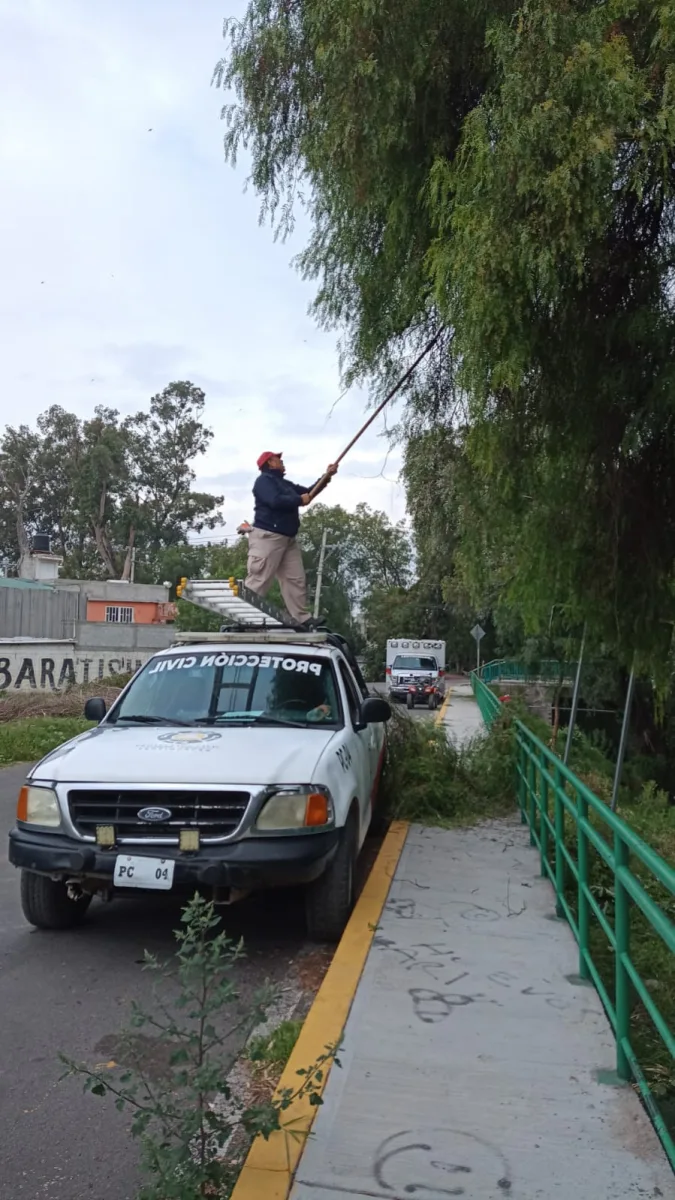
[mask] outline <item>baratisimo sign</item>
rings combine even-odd
[[[131,673],[137,670],[151,657],[154,651],[135,651],[129,655],[77,651],[73,643],[55,642],[0,642],[0,691],[59,691],[73,685],[89,683],[114,675]]]

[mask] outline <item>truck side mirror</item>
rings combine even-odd
[[[106,714],[107,709],[105,699],[98,697],[90,697],[86,702],[84,708],[84,715],[85,719],[99,723],[102,721]]]
[[[372,724],[380,724],[388,722],[392,715],[392,710],[388,702],[380,697],[370,696],[365,699],[361,705],[360,715],[361,721],[364,726]]]

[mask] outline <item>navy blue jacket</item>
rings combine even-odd
[[[254,527],[294,538],[299,531],[299,511],[302,495],[309,492],[314,485],[307,487],[294,484],[284,478],[282,471],[272,469],[261,471],[252,489],[255,500]]]

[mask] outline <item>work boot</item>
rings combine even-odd
[[[320,616],[315,618],[311,617],[300,624],[299,628],[308,632],[314,632],[325,627],[326,620],[325,616]]]

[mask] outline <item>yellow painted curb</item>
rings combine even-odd
[[[393,822],[390,828],[301,1031],[300,1035],[278,1085],[277,1095],[284,1089],[296,1089],[300,1082],[298,1071],[308,1068],[326,1051],[326,1047],[339,1045],[352,1003],[407,835],[407,822]],[[259,1135],[253,1143],[231,1196],[231,1200],[287,1200],[295,1172],[317,1111],[306,1098],[289,1106],[282,1118],[285,1129],[273,1134],[267,1141]],[[329,1070],[327,1066],[320,1091],[323,1091]]]
[[[452,692],[452,688],[448,688],[440,709],[437,714],[435,721],[436,726],[442,723]]]

